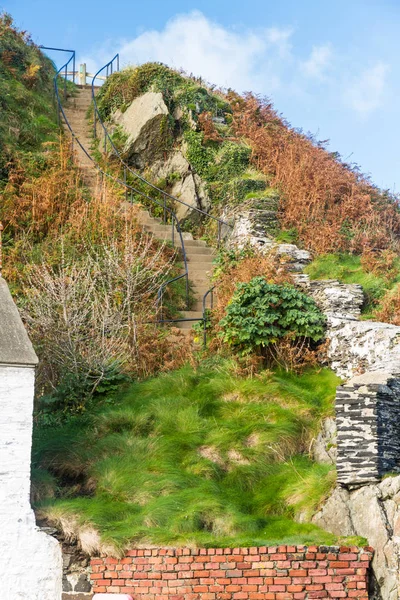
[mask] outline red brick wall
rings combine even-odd
[[[246,600],[283,600],[291,598],[296,600],[326,598],[352,598],[367,599],[368,570],[372,556],[372,548],[361,549],[354,547],[279,546],[225,549],[197,549],[181,548],[173,549],[161,548],[129,550],[124,559],[96,558],[91,561],[94,592],[121,593],[131,594],[137,600]]]

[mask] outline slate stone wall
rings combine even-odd
[[[337,389],[336,400],[337,441],[338,449],[337,462],[338,482],[343,485],[350,486],[357,486],[379,481],[387,473],[400,473],[400,377],[378,372],[371,372],[354,378]]]

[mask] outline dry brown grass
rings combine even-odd
[[[173,343],[169,343],[167,334],[157,327],[144,324],[155,319],[155,298],[162,277],[173,269],[176,256],[174,249],[159,242],[143,230],[137,220],[138,208],[124,201],[120,189],[111,182],[98,179],[90,189],[84,185],[80,171],[74,164],[69,143],[60,138],[58,144],[49,146],[44,155],[45,165],[40,173],[21,162],[12,166],[10,180],[4,192],[1,214],[5,227],[5,238],[11,241],[5,245],[4,275],[23,303],[31,335],[41,349],[41,379],[55,386],[59,378],[59,371],[74,364],[75,356],[80,356],[88,363],[106,364],[107,360],[124,357],[124,371],[142,377],[180,366],[191,356],[191,346],[184,337],[175,334]],[[68,348],[62,343],[68,330],[69,336]],[[57,317],[67,313],[67,324]],[[86,292],[88,304],[80,308]],[[45,349],[41,340],[47,340]]]
[[[383,322],[388,323],[395,325],[400,326],[400,283],[392,290],[385,295],[381,304],[381,307],[375,314],[376,319]]]
[[[261,100],[249,94],[242,98],[235,96],[230,97],[233,109],[233,127],[236,135],[245,138],[252,147],[252,162],[259,170],[272,177],[271,184],[281,190],[282,196],[280,220],[284,228],[296,228],[300,239],[306,247],[318,253],[323,253],[343,251],[361,253],[367,248],[386,249],[397,245],[397,238],[400,233],[400,213],[394,200],[374,187],[367,178],[340,161],[331,153],[326,150],[323,143],[319,143],[293,130],[277,113],[270,102]]]
[[[247,283],[257,276],[264,276],[269,283],[281,284],[286,283],[293,283],[293,278],[279,259],[279,258],[272,253],[266,255],[256,252],[255,256],[249,256],[242,259],[233,266],[223,271],[218,279],[216,286],[216,302],[214,314],[216,320],[220,320],[224,316],[226,307],[228,303],[231,299],[236,287],[240,283]]]

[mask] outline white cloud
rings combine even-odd
[[[300,63],[300,69],[305,76],[321,80],[325,79],[325,73],[330,66],[333,60],[333,52],[330,44],[326,44],[319,46],[314,46],[308,60]]]
[[[290,54],[290,39],[292,32],[289,28],[270,28],[255,30],[233,31],[211,21],[198,11],[187,14],[179,15],[168,21],[163,30],[159,31],[153,30],[144,32],[131,41],[123,43],[119,50],[123,64],[137,64],[149,61],[159,61],[202,77],[211,82],[224,87],[232,87],[239,91],[250,90],[263,91],[269,93],[280,86],[280,78],[277,67],[280,60],[287,59]]]
[[[228,28],[209,19],[198,10],[189,13],[177,15],[168,21],[161,30],[149,30],[139,33],[134,39],[115,42],[107,40],[102,47],[94,48],[90,55],[83,59],[92,74],[119,50],[122,66],[140,64],[150,61],[158,61],[193,74],[221,87],[231,87],[239,92],[250,91],[271,96],[284,95],[309,107],[324,98],[327,103],[341,104],[348,109],[366,117],[382,104],[389,67],[380,61],[364,72],[356,73],[357,66],[345,56],[333,48],[330,42],[313,46],[306,61],[296,57],[297,50],[293,45],[293,29],[289,27],[256,28],[250,29]]]
[[[379,62],[370,68],[362,72],[359,76],[355,78],[346,91],[345,98],[347,104],[362,116],[365,117],[381,106],[384,100],[385,91],[387,80],[387,76],[389,72],[389,65]]]
[[[278,28],[274,27],[266,30],[266,36],[268,44],[276,47],[280,56],[288,58],[291,53],[292,46],[290,43],[290,39],[293,33],[293,28]]]

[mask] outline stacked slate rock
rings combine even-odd
[[[400,376],[384,373],[374,372],[355,377],[344,385],[338,388],[336,398],[336,417],[338,436],[338,454],[337,461],[338,483],[350,487],[360,486],[378,481],[387,473],[400,473]]]

